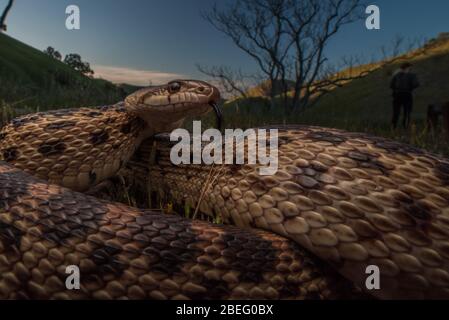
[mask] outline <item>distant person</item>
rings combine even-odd
[[[400,68],[394,75],[391,81],[390,87],[393,91],[393,113],[392,124],[395,129],[398,123],[401,111],[401,107],[403,109],[404,116],[403,123],[404,128],[408,128],[410,122],[410,118],[413,107],[413,91],[420,86],[416,74],[411,73],[412,64],[408,63],[405,63],[400,66]]]

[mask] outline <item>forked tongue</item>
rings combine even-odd
[[[217,129],[221,131],[222,130],[223,122],[223,114],[221,109],[218,103],[212,102],[210,104],[214,111],[215,112],[216,118]]]

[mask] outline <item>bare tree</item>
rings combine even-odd
[[[210,12],[203,13],[204,18],[208,21],[217,29],[229,37],[242,50],[254,59],[265,78],[271,85],[270,98],[273,102],[276,95],[276,88],[280,85],[285,104],[288,104],[290,111],[301,109],[308,104],[310,99],[317,91],[318,87],[313,85],[318,79],[326,65],[327,59],[324,52],[329,40],[345,25],[361,19],[364,12],[359,0],[245,0],[239,0],[222,10],[216,4]],[[289,80],[294,82],[293,98],[288,99]],[[218,73],[208,73],[215,76],[219,78]]]
[[[6,19],[7,16],[13,4],[14,0],[9,0],[9,1],[3,12],[3,13],[0,17],[0,32],[3,31],[7,31],[7,27],[5,23]]]
[[[222,11],[215,4],[211,12],[203,13],[204,18],[212,24],[217,29],[230,37],[235,44],[242,50],[253,58],[257,63],[260,70],[266,77],[270,81],[274,81],[279,78],[278,60],[279,60],[288,53],[288,46],[285,46],[281,41],[285,32],[282,27],[281,17],[281,13],[286,5],[285,1],[270,1],[266,0],[262,1],[256,0],[242,1],[238,0],[235,4]],[[273,89],[269,98],[273,101],[275,93]],[[270,11],[266,9],[265,5],[271,5]]]
[[[426,41],[423,39],[406,39],[398,34],[389,46],[381,46],[380,52],[377,56],[373,56],[368,60],[363,57],[353,55],[348,57],[343,57],[341,63],[336,67],[328,64],[321,72],[319,76],[315,82],[311,84],[312,88],[311,90],[313,99],[308,101],[310,107],[315,104],[326,94],[330,92],[337,87],[341,87],[351,81],[362,78],[382,68],[392,65],[401,61],[406,61],[421,55],[425,55],[430,47],[425,45]]]
[[[398,37],[391,48],[382,48],[380,57],[372,58],[369,62],[359,57],[344,58],[338,67],[331,65],[325,53],[330,40],[346,25],[365,18],[365,6],[362,0],[237,0],[232,4],[221,9],[215,4],[210,11],[203,13],[203,17],[218,30],[228,36],[237,47],[254,59],[262,76],[263,84],[269,92],[268,96],[273,107],[276,99],[281,98],[288,113],[301,110],[316,103],[323,95],[352,80],[366,76],[384,66],[422,53],[418,50],[411,55],[403,56],[398,55],[404,48],[405,39]],[[245,97],[248,90],[242,87],[242,71],[236,72],[227,67],[215,67],[209,68],[198,66],[199,71],[220,81],[222,86]],[[409,50],[416,46],[417,42],[409,41]]]
[[[244,98],[248,98],[248,90],[255,85],[260,78],[253,75],[248,75],[243,73],[241,69],[235,71],[230,68],[225,66],[221,66],[207,67],[201,65],[197,65],[197,69],[202,73],[210,77],[217,79],[221,88],[225,93],[234,97],[236,96],[240,96]]]

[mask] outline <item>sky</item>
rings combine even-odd
[[[200,63],[205,66],[224,65],[250,72],[257,70],[254,61],[237,48],[234,44],[201,17],[201,12],[210,9],[214,1],[218,1],[222,5],[236,0],[27,0],[16,0],[7,20],[8,30],[7,34],[34,47],[42,50],[51,45],[64,55],[70,53],[79,53],[85,61],[89,62],[97,75],[117,83],[123,82],[144,85],[151,80],[153,84],[162,83],[175,78],[205,78],[197,71],[196,64]],[[390,44],[397,35],[412,39],[429,39],[441,32],[449,32],[449,0],[376,0],[367,3],[378,5],[381,11],[381,29],[368,31],[364,21],[345,26],[333,39],[327,49],[327,57],[336,61],[345,56],[356,55],[370,56],[382,46]],[[66,15],[65,10],[68,5],[76,5],[80,8],[81,26],[80,30],[67,30],[65,26]],[[0,12],[5,6],[8,0],[0,0]]]

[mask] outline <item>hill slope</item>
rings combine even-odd
[[[93,105],[117,102],[125,95],[124,90],[107,81],[89,78],[73,70],[65,64],[50,57],[42,52],[4,34],[0,33],[0,103],[14,104],[14,107],[37,107],[44,109],[67,106],[67,107],[87,105]]]
[[[413,58],[406,59],[414,64],[413,72],[417,73],[421,86],[415,93],[415,104],[412,116],[414,123],[409,131],[400,130],[392,131],[390,125],[392,110],[392,94],[389,86],[392,75],[404,61],[403,59],[379,68],[365,77],[353,80],[342,87],[335,88],[332,92],[320,99],[316,105],[300,113],[296,113],[286,117],[284,109],[280,100],[276,108],[270,110],[268,99],[261,97],[253,97],[245,99],[236,99],[227,103],[224,108],[225,128],[246,128],[274,124],[304,124],[339,128],[351,131],[362,131],[412,144],[442,154],[449,156],[449,143],[440,131],[436,137],[425,130],[426,109],[429,103],[449,100],[449,35],[444,35],[431,41],[425,45],[426,50],[419,54],[409,53],[404,56]],[[214,124],[213,116],[209,115],[204,119],[206,126]],[[380,65],[372,64],[356,67],[361,70],[368,68],[376,68]]]
[[[383,125],[390,123],[392,96],[389,86],[392,75],[405,60],[414,63],[413,71],[417,74],[421,85],[415,93],[415,109],[413,115],[415,120],[419,123],[425,119],[427,105],[433,102],[449,100],[449,83],[448,79],[449,69],[449,35],[435,40],[426,44],[426,50],[416,55],[409,53],[403,56],[413,56],[408,59],[399,59],[394,63],[381,67],[377,64],[355,67],[362,71],[368,69],[378,69],[363,78],[353,80],[341,87],[336,88],[318,101],[316,105],[303,112],[286,117],[282,105],[277,106],[276,110],[268,110],[268,104],[265,98],[256,96],[246,99],[236,99],[227,104],[225,112],[233,126],[248,127],[248,122],[252,125],[280,123],[301,123],[343,128],[348,130],[348,125],[364,123],[359,127]]]
[[[305,112],[302,116],[304,122],[320,125],[327,125],[345,128],[347,124],[356,121],[370,125],[382,125],[390,122],[391,112],[392,95],[389,85],[392,75],[402,62],[381,68],[364,78],[355,80],[340,88],[335,89],[332,93],[322,98],[316,106]],[[415,121],[419,123],[425,120],[427,107],[431,102],[449,101],[449,83],[448,79],[449,69],[449,39],[442,38],[431,43],[426,53],[407,60],[413,63],[413,72],[417,74],[421,85],[415,92],[415,109],[413,114]]]

